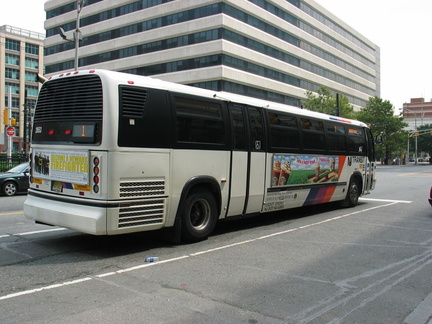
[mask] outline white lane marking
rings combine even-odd
[[[61,231],[68,230],[65,228],[57,228],[53,229],[43,230],[27,232],[10,234],[2,235],[0,235],[0,238],[4,238],[14,236],[23,236],[32,235],[36,234],[53,232],[57,231]]]
[[[366,198],[360,198],[360,200],[370,201],[381,202],[387,202],[404,203],[408,203],[406,204],[412,203],[412,201],[404,200],[398,200],[382,199]]]
[[[89,277],[84,277],[86,278],[83,278],[71,281],[64,282],[59,284],[55,284],[48,286],[38,288],[29,290],[27,290],[3,296],[0,296],[0,301],[25,295],[36,293],[41,291],[53,289],[70,285],[72,285],[90,280],[93,278]]]
[[[56,231],[60,231],[67,230],[66,228],[54,228],[56,229],[51,229],[35,231],[21,233],[13,234],[15,236],[21,236],[32,235],[36,234],[52,232]]]
[[[132,271],[144,268],[172,262],[217,251],[241,245],[276,236],[285,234],[310,227],[319,225],[351,216],[384,207],[389,207],[398,203],[393,201],[387,204],[377,206],[335,217],[325,220],[307,225],[305,225],[295,228],[266,235],[260,237],[222,246],[220,247],[193,253],[179,257],[174,258],[151,263],[147,263],[115,271],[97,275],[93,277],[86,277],[84,278],[43,287],[23,291],[2,296],[0,296],[0,301],[40,292],[42,291],[66,286],[76,284],[97,278],[101,278]]]

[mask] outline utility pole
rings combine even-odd
[[[66,34],[63,28],[59,27],[60,36],[65,40],[67,41],[74,42],[75,44],[75,51],[74,66],[74,70],[77,71],[79,67],[79,44],[82,39],[82,35],[80,29],[80,14],[83,7],[86,1],[87,0],[77,0],[76,7],[77,5],[77,10],[76,27],[74,32],[73,33],[73,39],[69,39]]]

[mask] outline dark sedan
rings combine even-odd
[[[2,194],[8,196],[12,196],[19,192],[26,192],[29,186],[29,163],[27,162],[18,165],[3,173],[0,173],[0,186]]]
[[[431,206],[432,206],[432,188],[431,186],[430,193],[428,200]]]

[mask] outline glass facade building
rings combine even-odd
[[[346,96],[355,108],[364,107],[371,96],[380,96],[380,48],[312,0],[195,0],[139,0],[87,0],[81,12],[80,27],[82,34],[79,52],[79,69],[99,68],[150,76],[169,81],[220,91],[230,92],[298,106],[306,96],[306,90],[315,91],[321,86]],[[46,19],[45,60],[47,76],[74,69],[75,44],[59,36],[60,26],[72,40],[77,18],[76,0],[52,0],[45,3]]]
[[[7,150],[8,141],[5,129],[8,122],[4,120],[4,111],[6,107],[11,107],[12,111],[10,118],[16,119],[15,134],[12,139],[12,152],[24,151],[28,151],[30,121],[32,110],[35,106],[39,89],[39,85],[37,81],[37,74],[44,75],[43,56],[43,41],[46,35],[19,28],[6,25],[0,27],[0,112],[1,116],[0,139],[0,153]],[[11,92],[9,97],[9,88]]]

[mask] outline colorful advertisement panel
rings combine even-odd
[[[88,152],[51,151],[41,150],[34,150],[33,153],[34,159],[33,170],[33,177],[36,178],[47,179],[51,180],[85,185],[89,183],[89,156]]]
[[[329,182],[337,182],[339,179],[339,157],[335,156],[290,155],[289,155],[275,154],[273,158],[272,180],[271,187],[276,187],[289,185],[310,184]]]

